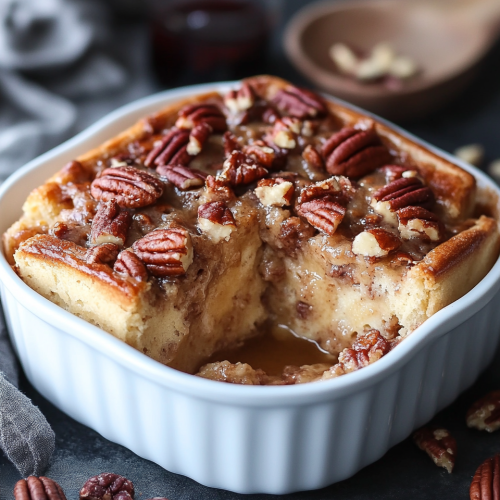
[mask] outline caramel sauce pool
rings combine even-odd
[[[288,328],[282,325],[269,325],[263,334],[248,340],[242,345],[231,349],[224,349],[215,353],[203,364],[226,360],[232,363],[240,362],[249,364],[255,369],[261,368],[269,375],[280,376],[285,366],[290,365],[300,366],[318,363],[328,363],[333,365],[336,361],[336,357],[324,351],[314,342],[297,336]]]

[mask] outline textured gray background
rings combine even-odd
[[[458,455],[456,468],[452,475],[437,467],[408,439],[392,449],[378,462],[366,468],[350,479],[322,490],[293,494],[280,498],[311,499],[400,499],[404,497],[424,499],[466,499],[471,478],[481,461],[500,451],[500,432],[491,435],[467,429],[463,420],[468,406],[487,391],[500,388],[500,351],[492,364],[475,385],[448,408],[435,417],[434,421],[448,428],[458,440]],[[66,492],[69,500],[76,500],[81,486],[89,476],[105,471],[123,474],[134,482],[138,499],[146,499],[155,496],[165,496],[172,500],[197,499],[236,499],[244,496],[223,491],[206,488],[184,477],[167,472],[158,466],[140,458],[126,449],[110,442],[66,416],[41,397],[23,380],[21,387],[47,417],[56,434],[56,450],[51,468],[45,473],[60,483]],[[416,123],[401,124],[407,129],[438,147],[451,152],[460,145],[477,142],[484,145],[487,157],[485,163],[500,157],[500,45],[495,47],[484,62],[480,73],[474,84],[454,103],[435,115]],[[81,103],[81,119],[78,125],[80,129],[114,107],[144,94],[160,88],[148,70],[143,54],[147,41],[145,23],[119,17],[116,22],[121,34],[119,52],[124,53],[128,44],[132,65],[140,70],[131,71],[130,84],[122,94],[101,98],[99,102]],[[262,69],[299,83],[306,83],[285,60],[279,45],[279,31],[273,47],[272,61]],[[18,473],[4,457],[0,455],[0,500],[11,499],[13,486],[19,477]],[[285,0],[283,22],[298,8],[306,2],[302,0]],[[264,499],[269,495],[249,495],[251,499]]]

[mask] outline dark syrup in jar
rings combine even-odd
[[[269,26],[265,10],[254,0],[181,0],[183,1],[158,2],[152,13],[151,26],[153,64],[161,82],[169,86],[211,81],[238,79],[261,72],[265,69],[266,49],[269,32]]]

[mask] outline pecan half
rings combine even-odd
[[[277,92],[272,101],[277,107],[292,116],[303,119],[308,117],[317,118],[324,116],[329,112],[322,98],[315,93],[309,90],[292,86],[289,86]]]
[[[471,483],[469,492],[471,500],[500,500],[500,455],[497,454],[493,457],[489,458],[482,463],[476,472]]]
[[[272,168],[276,156],[275,152],[271,147],[267,146],[264,141],[259,140],[249,145],[243,146],[242,151],[246,154],[254,158],[259,162],[266,168]]]
[[[233,215],[231,211],[223,201],[216,201],[200,205],[198,209],[198,224],[203,233],[207,235],[210,239],[216,243],[222,240],[228,241],[233,230],[236,229],[236,223]]]
[[[297,213],[303,217],[315,228],[329,235],[333,235],[345,216],[346,208],[341,205],[340,204],[325,197],[326,198],[317,199],[299,204],[297,208]]]
[[[407,206],[427,206],[433,203],[434,197],[432,190],[428,187],[424,185],[420,179],[416,177],[404,178],[404,177],[391,182],[373,193],[372,205],[377,211],[377,203],[383,203],[387,202],[387,208],[392,211],[396,211]]]
[[[224,133],[227,129],[227,125],[225,116],[217,106],[212,104],[194,104],[186,106],[179,111],[178,119],[175,124],[179,129],[192,129],[201,123],[206,123],[211,127],[214,133]]]
[[[438,217],[431,212],[421,207],[415,206],[408,206],[397,211],[397,215],[399,222],[399,230],[403,239],[410,239],[415,237],[419,237],[425,240],[432,241],[438,241],[443,237],[444,228]]]
[[[457,446],[456,441],[447,430],[436,426],[425,426],[416,431],[413,435],[413,440],[419,448],[427,453],[437,466],[445,468],[450,474],[454,467],[456,458]]]
[[[224,155],[227,157],[234,151],[240,151],[242,148],[235,135],[232,132],[228,131],[224,133],[223,138]]]
[[[352,344],[351,348],[344,349],[339,355],[339,362],[323,374],[323,379],[327,379],[334,378],[341,375],[352,372],[367,366],[378,360],[390,351],[392,347],[390,343],[382,336],[378,330],[372,329],[362,336],[358,337],[356,341]]]
[[[318,152],[311,144],[307,145],[302,153],[302,157],[307,163],[311,167],[316,170],[324,170],[324,162],[321,156]]]
[[[352,246],[352,252],[357,255],[362,255],[366,257],[382,257],[387,255],[392,251],[397,249],[401,246],[402,242],[396,235],[391,232],[381,228],[374,228],[361,232],[354,238]]]
[[[408,168],[398,165],[386,165],[378,169],[385,175],[387,182],[391,182],[398,179],[402,177],[404,172],[408,170]]]
[[[191,131],[188,144],[186,148],[187,153],[192,156],[196,156],[201,152],[204,145],[207,141],[212,132],[212,128],[208,123],[202,122],[195,126]]]
[[[494,432],[500,428],[500,391],[493,391],[477,401],[471,406],[466,415],[466,420],[468,427],[475,428],[479,430],[485,430],[489,432]]]
[[[157,173],[166,178],[170,182],[183,191],[203,186],[208,175],[199,170],[190,168],[180,165],[162,165],[156,168]]]
[[[172,276],[177,276],[185,274],[190,265],[193,261],[193,248],[190,235],[186,229],[179,226],[166,229],[158,229],[153,231],[137,241],[133,245],[133,249],[136,254],[146,265],[149,272],[155,276],[161,277]]]
[[[94,180],[91,185],[91,195],[97,200],[106,202],[115,199],[118,204],[122,207],[131,208],[138,208],[147,206],[152,204],[163,195],[163,183],[154,176],[134,167],[121,167],[117,168],[109,168],[103,171],[102,175]]]
[[[79,496],[80,500],[130,500],[134,498],[135,493],[133,483],[124,477],[113,473],[102,473],[88,479],[80,490]]]
[[[259,162],[252,157],[240,151],[233,151],[229,157],[225,160],[222,171],[219,177],[228,181],[232,185],[248,184],[264,177],[268,174],[268,170],[262,166]]]
[[[131,217],[130,213],[119,206],[115,199],[111,199],[100,203],[92,222],[90,237],[90,245],[99,245],[103,243],[113,243],[119,246],[123,246],[125,242],[131,222]]]
[[[187,149],[190,139],[190,132],[187,130],[180,130],[174,127],[164,137],[151,151],[146,158],[144,164],[149,167],[154,165],[171,164],[179,164],[186,165],[191,161],[192,157],[188,152]]]
[[[318,182],[306,187],[301,190],[298,200],[298,204],[299,204],[326,197],[332,201],[336,201],[343,205],[347,203],[353,190],[352,184],[347,178],[339,176],[334,176],[322,181]]]
[[[374,130],[360,130],[350,127],[345,127],[338,132],[332,135],[322,146],[321,151],[326,163],[326,170],[332,175],[344,175],[348,177],[360,177],[369,173],[389,161],[391,157],[387,148],[381,144],[380,139]]]
[[[96,245],[86,251],[86,262],[89,264],[108,264],[112,263],[116,260],[120,250],[119,246],[113,243],[105,243]]]
[[[264,206],[281,206],[290,205],[294,192],[294,184],[291,182],[279,177],[277,177],[270,179],[262,179],[258,182],[257,187],[254,192]]]
[[[43,476],[38,477],[30,476],[26,479],[21,479],[16,483],[13,491],[15,500],[66,500],[66,497],[60,485],[51,479]]]
[[[145,281],[148,277],[148,273],[146,268],[144,264],[138,256],[129,250],[125,250],[120,253],[114,265],[114,271],[124,274],[128,275],[140,281]]]
[[[256,100],[255,93],[251,85],[244,81],[241,86],[238,90],[232,90],[227,93],[224,98],[224,102],[226,106],[231,112],[236,113],[250,109],[254,104]]]

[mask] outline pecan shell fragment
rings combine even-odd
[[[30,476],[28,478],[19,480],[16,484],[13,491],[15,500],[66,500],[66,497],[60,485],[51,479],[43,476],[38,477]]]
[[[105,202],[115,199],[117,204],[122,207],[131,208],[138,208],[147,206],[152,204],[163,195],[163,183],[154,176],[135,167],[119,167],[105,169],[102,175],[94,180],[91,185],[91,195],[97,200]]]
[[[154,230],[135,242],[133,246],[133,250],[137,255],[146,265],[149,272],[155,276],[161,277],[172,276],[179,276],[185,274],[193,259],[193,249],[190,235],[187,230],[181,227],[170,227],[172,228]]]
[[[477,401],[471,406],[466,415],[466,420],[468,427],[475,428],[479,430],[485,430],[488,432],[494,432],[500,428],[500,391],[496,390],[489,393],[485,396]]]
[[[447,430],[436,426],[425,426],[416,431],[413,435],[413,439],[419,448],[427,453],[437,466],[445,468],[451,474],[455,464],[457,449],[456,441]]]
[[[135,493],[133,483],[124,477],[113,473],[102,473],[88,479],[80,490],[79,496],[80,500],[133,500]]]
[[[332,175],[344,175],[348,177],[360,177],[369,173],[389,161],[391,157],[389,152],[386,147],[382,145],[380,139],[374,130],[360,130],[350,127],[345,127],[333,135],[322,145],[321,152],[325,160],[326,170]]]
[[[484,461],[477,470],[473,478],[469,491],[471,500],[500,500],[500,455],[496,454],[495,456]]]

